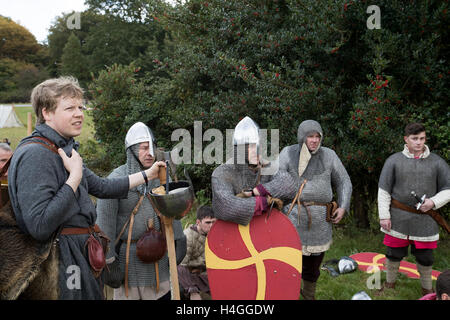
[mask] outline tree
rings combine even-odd
[[[80,13],[80,29],[71,30],[67,28],[67,20],[73,13],[66,14],[56,19],[55,23],[50,29],[50,33],[48,38],[50,55],[52,59],[51,70],[54,76],[71,71],[69,66],[65,66],[62,60],[64,49],[72,35],[77,36],[80,47],[76,48],[78,57],[82,57],[84,69],[79,66],[74,66],[76,70],[75,74],[82,79],[82,83],[87,87],[87,83],[91,78],[91,73],[95,75],[106,67],[116,64],[128,65],[135,60],[143,69],[153,68],[151,61],[154,54],[158,55],[165,47],[168,42],[168,38],[165,31],[160,26],[153,23],[147,23],[132,21],[110,14],[101,14],[92,8]],[[75,44],[72,39],[72,46]]]
[[[34,36],[24,27],[16,23],[9,18],[0,16],[0,58],[4,58],[7,57],[16,60],[28,61],[30,57],[38,52],[40,48]]]
[[[87,38],[91,29],[106,19],[107,17],[93,12],[89,10],[80,13],[80,29],[69,29],[67,25],[68,19],[76,12],[71,12],[55,18],[55,22],[49,29],[48,41],[49,53],[51,60],[49,66],[50,71],[53,76],[58,76],[61,70],[61,60],[64,48],[70,36],[73,34],[78,37],[81,46],[84,47]],[[88,52],[83,48],[82,52],[84,55],[88,55]]]
[[[87,60],[82,51],[80,41],[76,35],[73,32],[68,39],[66,45],[64,46],[63,53],[61,59],[61,74],[66,75],[71,75],[77,78],[82,86],[85,87],[89,78],[88,79],[89,71],[87,65]]]
[[[38,83],[48,76],[44,65],[48,62],[47,48],[38,44],[35,38],[27,29],[8,18],[0,16],[0,102],[25,102],[29,101],[32,88]]]
[[[128,66],[121,66],[116,64],[101,71],[98,76],[89,86],[90,94],[93,97],[92,102],[92,108],[93,120],[95,127],[97,140],[108,150],[107,159],[111,164],[111,169],[119,165],[123,164],[125,160],[124,143],[126,133],[131,126],[137,121],[142,121],[147,122],[148,118],[136,120],[143,114],[141,112],[137,113],[136,109],[141,110],[142,106],[146,109],[148,98],[145,88],[142,82],[136,81],[137,74],[140,70],[132,64]],[[147,115],[151,117],[157,118],[157,114],[147,111]]]
[[[367,29],[367,1],[308,1],[270,0],[248,1],[191,0],[171,8],[156,5],[157,1],[90,1],[132,20],[152,19],[171,32],[176,45],[167,58],[152,60],[155,66],[142,80],[148,86],[147,97],[139,112],[157,112],[159,116],[152,128],[167,146],[173,143],[168,139],[176,128],[186,128],[193,134],[193,121],[202,121],[203,131],[214,127],[224,133],[246,115],[250,116],[263,128],[280,130],[280,147],[295,143],[298,123],[306,119],[315,119],[321,123],[325,134],[324,145],[332,147],[340,157],[349,172],[354,186],[352,210],[360,226],[367,227],[369,222],[368,212],[376,201],[377,183],[384,160],[391,154],[402,149],[402,131],[407,122],[422,121],[428,126],[431,147],[447,159],[449,150],[448,107],[448,28],[447,2],[437,0],[424,2],[378,1],[382,19],[382,29]],[[213,166],[195,166],[196,174],[192,177],[197,188],[208,189]],[[135,121],[141,115],[137,111]]]

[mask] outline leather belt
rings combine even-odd
[[[446,221],[436,210],[430,209],[429,211],[425,212],[420,211],[401,202],[393,198],[391,200],[391,206],[411,213],[421,214],[425,214],[431,216],[446,232],[450,234],[450,227]]]
[[[90,226],[86,228],[63,228],[61,232],[61,235],[74,235],[87,234],[98,233],[102,230],[100,228],[96,223],[94,226]]]
[[[312,201],[309,202],[305,201],[301,201],[300,203],[305,206],[327,206],[330,204],[328,203],[320,203]]]

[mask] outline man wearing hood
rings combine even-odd
[[[37,125],[31,136],[23,138],[12,157],[8,175],[10,200],[19,228],[38,241],[47,242],[58,232],[57,252],[59,257],[58,276],[58,299],[103,299],[103,293],[101,277],[98,272],[92,271],[100,265],[90,263],[87,246],[91,235],[97,237],[101,232],[95,224],[96,216],[95,206],[88,195],[100,198],[114,197],[119,198],[126,197],[129,189],[144,183],[145,179],[152,179],[158,175],[159,166],[165,166],[164,162],[158,162],[144,171],[110,180],[100,178],[83,165],[82,159],[77,151],[78,145],[73,138],[80,135],[84,118],[83,92],[76,79],[68,77],[47,80],[35,87],[31,95],[32,105],[37,117]]]
[[[114,300],[145,300],[170,299],[169,262],[167,253],[156,263],[147,263],[139,259],[137,255],[137,242],[146,231],[150,220],[155,230],[160,231],[163,226],[153,208],[147,195],[152,189],[160,186],[160,179],[156,178],[148,181],[147,185],[141,185],[129,191],[126,199],[118,199],[98,200],[97,205],[98,224],[113,241],[107,256],[109,271],[105,271],[105,283],[114,288]],[[127,163],[115,169],[107,178],[114,179],[134,173],[152,166],[156,157],[156,145],[153,134],[150,129],[143,122],[137,122],[128,130],[125,140]],[[186,240],[179,220],[174,220],[173,224],[177,261],[178,265],[186,254]],[[123,230],[135,208],[134,221],[131,232],[129,229],[130,223]],[[120,237],[118,247],[114,246],[114,240]],[[131,234],[131,243],[127,244],[129,231]]]
[[[284,147],[279,156],[279,169],[272,181],[261,185],[274,197],[286,200],[288,204],[282,210],[286,213],[290,210],[289,218],[296,227],[302,243],[303,262],[302,279],[303,288],[301,292],[305,299],[315,299],[315,291],[317,279],[320,275],[320,266],[325,252],[330,248],[332,241],[332,223],[338,223],[349,209],[352,190],[351,180],[341,161],[334,151],[326,147],[321,146],[323,139],[323,133],[320,124],[313,120],[305,120],[298,126],[298,144]],[[327,207],[333,199],[333,189],[337,193],[337,208],[331,211],[331,220],[327,222]],[[298,194],[300,210],[297,205],[297,200],[291,208],[291,201],[296,198]],[[258,190],[254,189],[254,193],[258,195]]]
[[[383,243],[387,246],[386,257],[386,280],[384,287],[394,289],[400,262],[408,253],[408,248],[411,244],[411,253],[415,256],[422,287],[423,296],[432,292],[432,278],[433,250],[437,248],[437,242],[439,238],[439,227],[432,217],[424,213],[441,208],[450,201],[450,170],[446,161],[430,151],[426,143],[426,136],[425,127],[418,122],[406,125],[404,139],[405,143],[404,150],[391,155],[386,161],[380,174],[378,194],[378,207],[381,229],[385,234]],[[419,202],[411,193],[413,192],[420,198],[424,198],[423,203],[418,210],[414,206]]]
[[[216,218],[219,219],[232,222],[243,225],[248,225],[254,215],[260,215],[265,212],[273,200],[261,185],[269,181],[272,176],[261,174],[262,166],[266,166],[270,164],[263,164],[260,158],[259,151],[260,144],[259,137],[259,127],[251,118],[247,116],[236,125],[233,136],[234,156],[215,169],[212,174],[212,207]],[[260,190],[258,196],[252,196],[252,189],[256,187]]]

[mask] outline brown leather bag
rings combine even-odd
[[[60,234],[63,235],[90,234],[90,235],[86,241],[85,246],[88,250],[88,260],[92,271],[95,277],[99,276],[106,265],[106,261],[105,257],[108,250],[109,238],[103,232],[98,225],[94,225],[86,228],[63,228]]]
[[[326,220],[327,222],[331,222],[332,217],[333,213],[338,207],[338,205],[336,201],[332,201],[332,202],[326,204],[327,209],[326,216]]]
[[[148,230],[141,236],[136,245],[136,252],[137,256],[142,262],[147,263],[154,263],[158,261],[163,257],[167,250],[167,245],[165,235],[161,232],[154,229],[152,219],[149,222]]]
[[[88,252],[89,262],[92,269],[95,275],[100,274],[103,269],[106,265],[105,254],[103,247],[100,243],[94,236],[92,233],[87,240],[86,244],[88,248]]]

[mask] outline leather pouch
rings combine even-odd
[[[331,203],[327,203],[327,209],[326,220],[327,222],[331,222],[333,212],[338,208],[338,205],[336,201],[332,201]]]
[[[96,237],[92,233],[87,240],[86,244],[88,248],[88,254],[89,262],[95,276],[98,277],[106,265],[105,252],[104,247]]]
[[[148,230],[141,236],[136,245],[136,252],[137,256],[142,262],[147,263],[154,263],[158,261],[163,257],[167,250],[167,245],[165,235],[161,232],[154,229],[153,226],[149,226]]]

